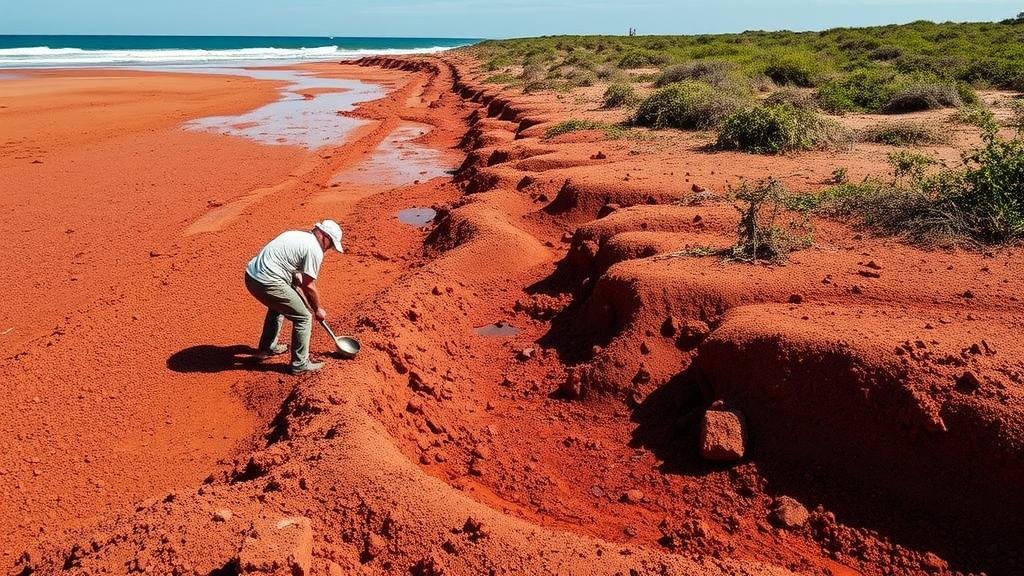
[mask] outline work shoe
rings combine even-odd
[[[268,350],[260,350],[255,354],[257,361],[262,361],[267,359],[271,357],[283,354],[288,351],[288,346],[284,344],[279,344]]]
[[[302,365],[298,366],[292,366],[290,370],[292,375],[298,375],[306,373],[313,373],[319,371],[323,367],[324,363],[320,362],[313,362],[309,361]]]

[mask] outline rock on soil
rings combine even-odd
[[[308,576],[310,572],[312,549],[312,532],[310,520],[304,517],[289,517],[281,519],[261,519],[253,522],[252,528],[242,545],[239,555],[240,575],[273,575]]]
[[[742,416],[738,411],[730,410],[707,410],[704,416],[701,429],[700,442],[700,453],[703,458],[714,461],[727,462],[739,460],[744,456],[746,435]]]
[[[776,525],[782,528],[791,529],[797,529],[803,526],[809,520],[809,513],[807,509],[795,499],[787,496],[783,496],[776,499],[773,503],[770,515],[770,520]]]

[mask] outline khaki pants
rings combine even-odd
[[[270,351],[278,344],[277,339],[285,318],[292,322],[293,327],[291,342],[291,363],[293,368],[299,368],[309,362],[309,343],[312,327],[312,316],[294,288],[286,283],[263,284],[245,273],[245,285],[249,292],[260,302],[268,308],[265,318],[259,344],[259,351]]]

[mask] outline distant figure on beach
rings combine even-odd
[[[343,253],[341,228],[334,220],[325,220],[315,224],[310,231],[293,230],[284,232],[268,243],[247,265],[245,275],[245,287],[260,302],[268,308],[265,318],[257,354],[260,361],[287,352],[288,346],[278,343],[278,336],[285,317],[292,322],[291,353],[291,373],[296,375],[319,370],[323,364],[309,359],[309,341],[312,329],[312,318],[323,322],[328,315],[322,306],[316,282],[325,252],[332,247],[339,252]]]
[[[629,37],[633,37],[636,36],[636,29],[631,27],[628,30],[628,35]]]

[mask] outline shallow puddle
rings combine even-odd
[[[423,207],[415,207],[399,211],[397,215],[399,222],[417,227],[423,227],[432,221],[435,217],[437,212],[431,208]]]
[[[330,183],[377,184],[397,187],[450,175],[452,167],[447,164],[443,152],[413,141],[425,135],[431,130],[430,126],[417,123],[403,123],[383,140],[369,157],[352,167],[336,175]]]
[[[517,335],[520,332],[518,328],[504,321],[501,321],[476,328],[474,330],[477,335],[498,337],[511,336]]]
[[[182,70],[194,72],[248,76],[256,79],[288,82],[281,90],[281,99],[244,114],[201,118],[185,123],[187,129],[215,131],[224,134],[244,137],[266,144],[297,145],[313,149],[329,144],[336,145],[343,143],[348,134],[369,121],[337,114],[353,110],[357,104],[383,97],[385,92],[382,86],[351,79],[325,78],[290,70],[226,68],[204,68]],[[337,90],[328,92],[322,90]]]

